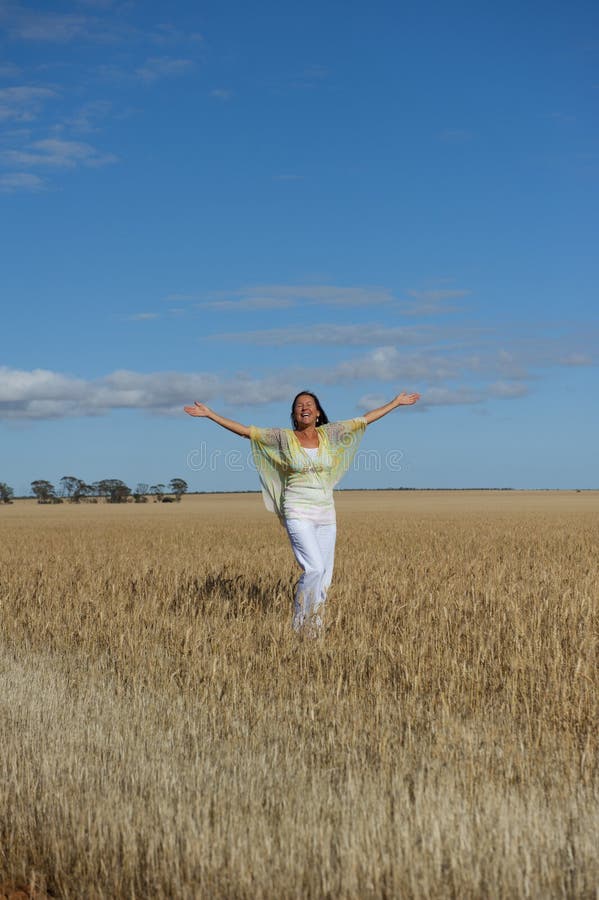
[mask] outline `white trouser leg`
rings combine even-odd
[[[333,572],[336,531],[336,524],[319,525],[309,520],[299,519],[288,519],[285,523],[295,557],[302,570],[302,575],[297,586],[294,605],[293,628],[299,631],[309,619],[319,629],[322,625],[321,615]]]

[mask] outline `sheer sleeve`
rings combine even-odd
[[[269,511],[274,512],[281,518],[283,495],[286,478],[287,466],[284,450],[285,443],[283,430],[274,428],[259,428],[255,426],[250,426],[250,438],[252,455],[260,480],[263,498],[266,507]]]
[[[356,438],[359,443],[366,427],[366,420],[363,416],[352,419],[330,423],[321,427],[325,431],[332,446],[337,445],[341,443],[346,446],[350,446]]]
[[[367,423],[363,416],[351,419],[327,424],[318,428],[328,442],[333,463],[331,470],[330,486],[334,486],[349,469],[365,431]]]

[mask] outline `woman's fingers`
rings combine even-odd
[[[399,405],[410,405],[415,403],[420,398],[420,394],[416,393],[407,394],[406,392],[402,392],[398,397]]]

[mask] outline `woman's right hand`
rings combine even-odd
[[[211,411],[208,406],[204,404],[194,400],[194,406],[185,406],[184,411],[191,416],[198,417],[209,417]]]

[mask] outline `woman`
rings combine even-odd
[[[301,391],[294,399],[291,410],[292,429],[282,429],[249,427],[220,416],[204,404],[197,402],[183,408],[188,415],[208,418],[236,434],[250,439],[253,456],[259,474],[265,504],[269,510],[275,512],[286,529],[296,559],[302,571],[295,595],[293,626],[297,632],[308,626],[310,633],[317,633],[322,627],[322,613],[333,570],[336,529],[333,489],[350,465],[366,427],[398,407],[415,404],[421,395],[401,393],[388,403],[357,418],[330,424],[316,395],[308,391]]]

